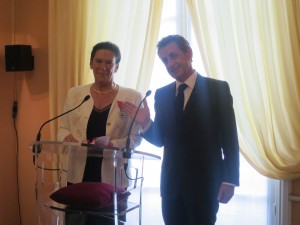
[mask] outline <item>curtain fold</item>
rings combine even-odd
[[[112,0],[108,1],[98,1],[89,1],[89,17],[88,21],[89,27],[87,35],[87,41],[86,45],[91,49],[95,43],[108,40],[114,42],[120,47],[122,58],[118,72],[115,76],[115,80],[118,84],[133,88],[145,93],[149,85],[155,54],[155,47],[158,36],[163,1],[158,0],[146,1],[133,0],[127,1]],[[87,79],[89,82],[93,80],[92,74]]]
[[[117,0],[63,0],[51,0],[49,3],[49,77],[50,115],[54,116],[62,113],[63,102],[66,96],[67,92],[71,87],[88,83],[93,82],[94,78],[89,66],[90,54],[92,48],[96,43],[104,41],[111,41],[118,45],[121,51],[122,58],[119,69],[114,78],[115,82],[121,85],[133,88],[145,93],[149,85],[155,54],[155,47],[158,36],[163,1],[159,0],[144,1],[136,0],[121,1]],[[55,139],[57,128],[57,121],[51,124],[51,137]]]
[[[156,46],[158,39],[159,32],[162,14],[163,4],[163,0],[154,0],[156,1],[151,1],[150,10],[150,15],[148,18],[147,28],[145,42],[144,42],[142,58],[141,63],[139,67],[139,75],[137,80],[136,89],[143,92],[147,90],[149,87],[156,53]]]
[[[207,74],[211,77],[225,80],[229,82],[234,100],[234,104],[238,127],[241,152],[252,166],[262,174],[274,179],[291,179],[300,177],[300,133],[299,122],[300,108],[299,77],[300,61],[299,54],[300,50],[299,35],[299,3],[295,1],[273,1],[201,0],[186,0],[190,13],[199,48]]]
[[[62,1],[58,0],[51,0],[49,3],[49,49],[49,88],[50,110],[50,116],[51,118],[63,112],[63,103],[69,88],[76,85],[79,85],[83,83],[83,79],[82,75],[85,69],[84,60],[84,55],[86,50],[85,41],[86,38],[84,34],[87,32],[87,1],[83,0],[78,0],[75,5],[73,0],[66,0]],[[51,122],[51,138],[55,140],[58,120]]]

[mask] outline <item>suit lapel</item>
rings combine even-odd
[[[166,103],[165,107],[167,108],[166,110],[169,115],[174,114],[175,110],[175,100],[176,88],[176,84],[175,82],[168,86],[167,87],[166,92],[165,92],[163,97],[164,99],[164,103]]]
[[[164,124],[167,124],[172,125],[176,123],[175,112],[175,101],[176,83],[174,82],[160,89],[159,91],[158,100],[157,98],[158,109],[160,109],[160,113],[162,113],[162,118],[164,118]]]
[[[198,75],[196,80],[195,85],[188,101],[185,108],[184,113],[184,117],[185,117],[187,113],[188,115],[190,111],[194,111],[195,109],[200,103],[201,106],[204,100],[205,102],[205,98],[204,98],[206,90],[206,86],[205,86],[201,76],[199,75]]]

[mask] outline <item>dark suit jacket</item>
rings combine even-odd
[[[239,149],[236,125],[232,97],[227,82],[204,77],[198,74],[194,88],[184,110],[183,120],[178,126],[175,119],[175,110],[174,106],[176,87],[175,82],[168,85],[157,90],[155,94],[155,109],[156,113],[154,122],[149,129],[143,136],[147,140],[151,143],[159,147],[164,146],[164,150],[161,174],[161,196],[167,198],[174,199],[180,195],[186,199],[192,201],[210,200],[211,198],[216,199],[221,182],[228,182],[239,186]]]

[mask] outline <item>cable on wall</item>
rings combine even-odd
[[[19,218],[19,225],[22,225],[21,214],[20,195],[19,173],[19,141],[18,132],[16,124],[17,121],[16,121],[18,110],[17,91],[16,77],[16,73],[14,71],[13,76],[13,102],[12,111],[13,125],[15,132],[16,139],[15,137],[16,143],[16,171],[17,191],[18,210]],[[14,46],[15,42],[15,0],[13,0],[12,3],[12,43]]]

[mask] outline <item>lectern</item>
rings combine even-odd
[[[33,142],[31,146],[33,152],[35,171],[35,188],[39,225],[65,225],[67,215],[75,217],[78,225],[82,219],[82,225],[87,216],[92,215],[98,217],[106,217],[114,220],[115,225],[120,221],[124,220],[126,214],[135,209],[139,209],[139,214],[138,223],[141,225],[142,205],[143,169],[145,158],[160,159],[160,157],[155,155],[139,151],[132,150],[128,168],[124,172],[124,166],[123,151],[118,148],[89,144],[49,141]],[[73,178],[82,176],[82,172],[79,165],[85,164],[87,157],[96,158],[102,158],[102,165],[105,164],[112,177],[104,179],[102,182],[83,182]],[[129,184],[124,184],[124,180],[129,180]]]

